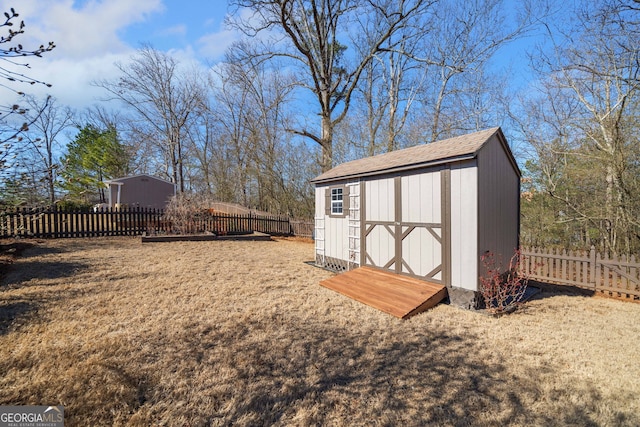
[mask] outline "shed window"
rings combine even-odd
[[[332,188],[331,191],[331,215],[341,215],[343,212],[343,188]]]
[[[338,185],[331,187],[326,187],[324,192],[325,204],[324,203],[325,211],[325,215],[332,217],[346,217],[349,213],[349,207],[350,197],[349,186],[343,185]]]

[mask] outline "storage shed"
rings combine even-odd
[[[144,174],[140,174],[111,180],[104,183],[108,186],[109,207],[113,208],[121,206],[150,208],[157,209],[164,209],[167,205],[171,197],[175,195],[176,189],[175,184],[159,178]]]
[[[520,171],[501,129],[490,129],[341,164],[315,178],[315,248],[317,265],[337,271],[351,270],[361,266],[368,266],[446,286],[452,304],[473,308],[478,304],[479,279],[482,272],[481,256],[489,251],[508,260],[519,245]]]

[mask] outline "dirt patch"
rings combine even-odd
[[[0,310],[13,309],[0,335],[0,404],[63,404],[68,425],[453,425],[457,426],[540,425],[640,425],[640,365],[636,362],[640,349],[640,305],[577,295],[549,295],[531,300],[516,314],[496,319],[442,304],[405,322],[346,298],[318,285],[332,274],[305,263],[313,260],[313,244],[284,240],[268,242],[180,242],[144,246],[137,237],[46,241],[26,250],[0,284]]]

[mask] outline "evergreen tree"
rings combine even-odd
[[[106,202],[106,194],[104,181],[126,175],[128,173],[129,157],[125,148],[119,141],[116,129],[112,127],[102,130],[92,125],[85,125],[80,131],[74,140],[67,145],[68,154],[62,159],[63,170],[61,174],[63,179],[62,188],[66,190],[69,198],[77,202],[91,203],[98,202],[102,203]]]

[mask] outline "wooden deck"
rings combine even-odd
[[[320,285],[399,318],[404,319],[433,307],[447,296],[446,286],[444,286],[397,274],[369,267],[362,267],[343,273],[322,281]]]

